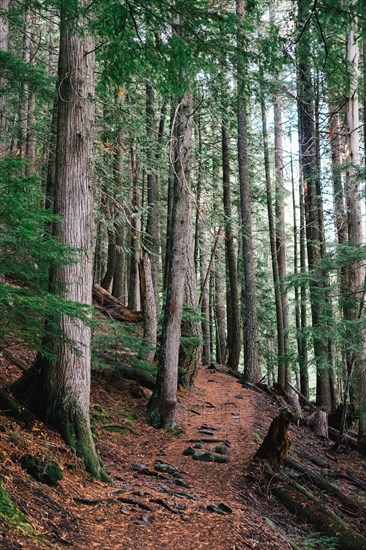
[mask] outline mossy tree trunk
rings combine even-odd
[[[54,268],[51,279],[52,288],[70,301],[91,305],[92,272],[91,244],[93,212],[91,185],[91,168],[93,164],[94,82],[94,39],[85,33],[86,20],[79,14],[85,3],[81,0],[76,9],[70,9],[67,2],[61,2],[61,25],[59,63],[59,87],[55,200],[54,208],[59,218],[54,230],[56,238],[62,243],[78,249],[74,263]],[[57,322],[63,333],[62,339],[49,341],[49,347],[55,357],[53,361],[39,356],[31,369],[13,387],[14,393],[28,404],[31,409],[54,426],[83,460],[86,469],[96,477],[107,479],[96,451],[91,433],[89,412],[91,360],[90,345],[90,327],[83,320],[61,315],[53,323]]]

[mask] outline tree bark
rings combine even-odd
[[[247,102],[245,89],[246,67],[243,61],[245,49],[242,24],[244,16],[244,0],[236,0],[236,12],[238,19],[238,49],[239,53],[237,66],[238,92],[237,114],[238,120],[238,148],[239,170],[240,202],[244,280],[243,294],[244,300],[244,380],[256,384],[261,378],[261,374],[258,353],[257,293],[256,288],[255,257],[253,243],[251,187],[249,174],[247,134],[248,130]]]
[[[306,221],[306,234],[309,270],[312,276],[309,281],[312,318],[314,354],[317,368],[317,403],[330,412],[332,405],[329,377],[329,358],[328,339],[322,332],[324,328],[322,323],[327,314],[326,309],[326,282],[320,268],[321,254],[321,235],[319,223],[318,201],[316,183],[317,174],[315,140],[314,142],[314,103],[313,99],[314,93],[308,61],[311,57],[310,54],[308,37],[306,35],[302,44],[297,46],[298,68],[298,107],[300,151],[300,162],[304,192],[304,198]],[[299,25],[301,29],[306,19],[310,3],[298,0]]]
[[[190,166],[192,131],[192,94],[188,91],[177,104],[173,119],[172,151],[171,158],[174,170],[174,180],[172,201],[173,205],[170,226],[169,248],[167,261],[166,294],[165,312],[162,331],[162,341],[156,386],[148,405],[148,420],[153,426],[168,429],[173,428],[175,424],[176,395],[177,391],[179,346],[184,295],[185,281],[188,267],[190,210]]]
[[[9,145],[7,135],[7,103],[6,91],[7,82],[4,77],[0,76],[0,90],[2,90],[0,97],[0,159],[7,155]],[[0,0],[0,8],[2,15],[0,18],[0,51],[6,52],[8,51],[9,31],[8,15],[9,5],[9,0]]]
[[[223,115],[221,131],[222,131],[222,164],[223,186],[223,201],[225,221],[225,254],[227,274],[226,310],[227,324],[227,350],[221,350],[225,352],[223,357],[227,357],[226,363],[230,369],[237,371],[239,365],[241,346],[241,332],[240,305],[238,285],[237,262],[232,225],[231,191],[230,174],[230,138],[228,128],[228,123]],[[225,90],[221,93],[223,97],[222,102],[224,108],[228,108]]]
[[[81,32],[85,27],[85,18],[69,9],[68,4],[63,2],[61,6],[61,35],[59,59],[59,91],[57,145],[55,212],[61,217],[55,227],[55,234],[60,242],[78,249],[78,257],[73,263],[55,268],[52,279],[53,288],[70,301],[91,305],[92,269],[91,246],[93,207],[91,188],[91,168],[93,164],[94,80],[94,40],[91,36]],[[89,410],[90,392],[90,370],[91,340],[90,327],[80,319],[61,315],[58,321],[65,337],[58,341],[51,341],[50,346],[54,356],[54,362],[39,355],[36,364],[14,386],[14,391],[59,431],[66,441],[82,457],[86,469],[96,477],[107,479],[95,449],[90,426]],[[86,8],[81,1],[78,8]]]
[[[143,277],[140,277],[143,281],[144,294],[142,302],[143,302],[144,330],[144,340],[149,344],[150,348],[145,356],[148,361],[153,361],[154,359],[157,340],[157,311],[155,299],[155,294],[152,271],[152,267],[150,257],[147,253],[143,253],[142,260],[142,265]]]
[[[355,247],[362,247],[363,239],[360,186],[360,181],[357,175],[357,170],[360,164],[359,137],[358,69],[359,53],[357,34],[357,24],[352,22],[348,31],[347,50],[347,59],[350,70],[350,87],[346,103],[346,122],[347,126],[346,151],[347,171],[346,169],[348,232],[349,244]],[[357,397],[359,414],[359,423],[358,442],[360,450],[366,453],[366,330],[359,324],[355,325],[359,319],[360,304],[364,299],[364,291],[365,269],[362,261],[354,260],[348,268],[348,292],[345,315],[346,319],[352,322],[354,327],[352,331],[356,336],[353,340],[353,345],[357,347],[357,352],[347,351],[347,358],[348,376],[352,378]]]

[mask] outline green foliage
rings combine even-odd
[[[55,80],[48,75],[45,71],[30,63],[27,63],[23,61],[17,56],[10,52],[0,51],[0,70],[3,77],[7,79],[8,85],[13,87],[25,82],[29,84],[33,91],[36,91],[47,99],[54,97],[55,93]],[[4,90],[0,90],[0,93],[4,93]]]
[[[5,490],[1,482],[0,483],[0,520],[3,524],[9,528],[15,529],[23,534],[30,535],[36,535],[36,531],[33,525],[19,509],[16,505],[11,499],[9,495]]]
[[[41,188],[37,177],[24,177],[25,162],[14,158],[0,159],[0,194],[2,198],[0,208],[0,275],[7,280],[0,282],[0,343],[8,334],[21,338],[38,350],[43,350],[45,354],[50,352],[42,344],[45,333],[62,339],[62,333],[57,319],[62,313],[72,317],[81,317],[84,321],[88,321],[89,307],[65,300],[62,296],[51,291],[49,287],[49,274],[52,269],[71,262],[76,258],[77,252],[57,242],[51,233],[51,226],[58,218],[43,208],[43,200]],[[48,320],[46,326],[44,320]]]

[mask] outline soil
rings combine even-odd
[[[305,548],[305,540],[311,537],[311,529],[297,521],[271,494],[267,487],[257,482],[257,471],[250,462],[272,420],[278,413],[278,406],[269,397],[244,388],[231,376],[201,367],[193,392],[178,392],[177,423],[182,433],[168,433],[150,427],[144,420],[149,391],[137,388],[135,383],[121,379],[116,373],[110,371],[94,377],[92,392],[92,421],[99,452],[112,479],[111,485],[96,481],[83,471],[79,460],[51,428],[38,421],[28,430],[5,416],[0,416],[0,480],[24,514],[36,527],[36,536],[29,537],[24,532],[0,525],[0,547],[8,549],[69,548],[84,549],[143,549],[147,548],[172,549],[288,549],[290,540],[298,548]],[[317,439],[309,429],[292,425],[290,435],[294,459],[307,463],[295,454],[300,449],[322,456],[334,470],[351,471],[360,478],[366,478],[366,464],[356,452],[347,450],[344,454],[331,455],[331,441]],[[26,453],[52,457],[62,465],[65,477],[55,488],[39,483],[21,469],[20,458]],[[216,453],[216,447],[227,443],[227,463],[201,462],[181,453],[190,446],[203,446],[196,450]],[[0,360],[0,385],[19,377],[20,369],[3,356]],[[365,492],[339,479],[336,484],[365,505]],[[364,532],[363,520],[354,516],[346,519],[359,531]],[[163,469],[172,466],[177,470],[159,471],[159,460]],[[306,548],[331,548],[317,543]]]

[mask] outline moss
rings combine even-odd
[[[92,423],[97,424],[106,424],[111,422],[111,420],[107,412],[101,405],[97,404],[93,407],[93,412],[91,418]]]
[[[35,535],[36,533],[35,527],[31,523],[11,499],[9,495],[5,490],[1,482],[0,483],[0,521],[9,527],[21,532],[22,534]]]
[[[123,436],[127,434],[128,433],[128,429],[125,429],[118,426],[112,425],[110,426],[104,427],[104,430],[111,433],[118,433]]]
[[[138,419],[137,415],[123,408],[124,407],[117,406],[115,409],[116,413],[121,416],[127,420],[131,421],[129,422],[134,422]]]
[[[63,479],[63,472],[59,464],[55,460],[48,458],[42,459],[39,457],[28,454],[21,457],[21,467],[30,475],[36,480],[49,485],[55,485]]]

